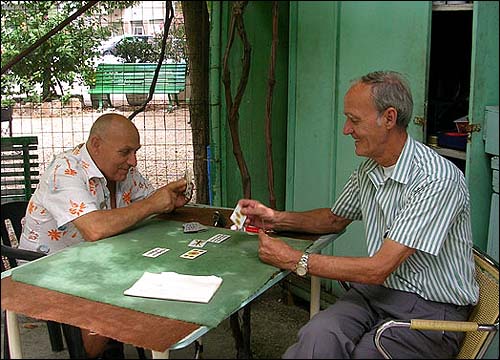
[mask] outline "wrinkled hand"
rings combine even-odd
[[[155,213],[170,212],[177,208],[185,205],[190,199],[186,199],[183,193],[186,189],[186,180],[183,178],[167,184],[157,189],[149,198],[153,204]]]
[[[167,183],[167,187],[169,187],[175,196],[175,200],[174,202],[175,208],[181,207],[183,206],[191,200],[191,196],[190,198],[186,198],[184,194],[186,190],[187,184],[186,178],[182,178],[178,180],[168,184]]]
[[[241,199],[238,203],[242,215],[246,215],[247,217],[246,222],[245,220],[246,225],[251,225],[265,229],[269,229],[273,223],[275,214],[273,209],[267,207],[258,201],[249,199]]]
[[[282,269],[293,270],[297,262],[301,255],[299,251],[294,249],[282,240],[278,238],[269,237],[263,230],[260,230],[258,235],[259,239],[259,248],[258,252],[260,260],[266,263]]]

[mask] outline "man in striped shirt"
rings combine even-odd
[[[283,269],[295,271],[302,276],[307,273],[325,278],[351,282],[352,288],[333,305],[317,314],[300,330],[298,341],[286,351],[283,358],[382,358],[373,341],[377,326],[385,320],[418,318],[462,321],[468,318],[470,307],[478,301],[478,286],[474,278],[469,192],[462,172],[453,164],[428,147],[412,139],[406,131],[412,114],[413,102],[410,87],[401,74],[389,71],[378,71],[366,75],[354,81],[344,97],[344,113],[346,118],[343,133],[354,138],[356,154],[367,158],[352,174],[333,207],[300,212],[276,211],[254,200],[240,199],[241,214],[247,215],[247,223],[257,225],[264,223],[273,229],[317,233],[341,232],[354,220],[364,221],[368,257],[344,257],[302,253],[278,239],[259,231],[259,255],[262,261]],[[455,332],[417,331],[395,327],[383,333],[382,344],[390,353],[399,358],[450,358],[457,354],[464,333]]]

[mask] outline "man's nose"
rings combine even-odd
[[[129,157],[128,161],[127,162],[129,165],[135,167],[137,164],[137,158],[135,153],[132,153]]]
[[[349,121],[350,120],[346,120],[343,127],[343,134],[345,135],[349,135],[353,133],[352,127]]]

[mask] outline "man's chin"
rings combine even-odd
[[[355,149],[355,154],[358,156],[362,156],[360,157],[366,156],[366,154],[360,147],[356,146]]]
[[[120,182],[125,180],[127,176],[128,173],[124,174],[123,174],[119,173],[121,174],[116,175],[114,180],[117,182]]]

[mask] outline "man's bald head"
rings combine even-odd
[[[116,113],[106,113],[97,118],[92,126],[90,131],[89,138],[96,135],[102,138],[107,138],[115,134],[121,134],[125,133],[132,132],[138,133],[137,129],[133,123],[129,119],[123,115]]]
[[[139,133],[135,125],[126,117],[120,114],[114,113],[108,113],[100,116],[94,123],[90,131],[89,138],[87,142],[87,149],[95,164],[109,181],[123,181],[127,175],[129,169],[137,165],[136,153],[141,146]]]

